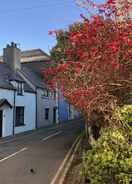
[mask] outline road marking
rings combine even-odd
[[[71,154],[73,149],[78,141],[80,137],[81,136],[78,136],[72,145],[70,149],[66,155],[59,168],[57,171],[57,172],[54,177],[50,184],[56,184],[61,172],[62,172],[63,169]]]
[[[42,141],[45,141],[53,137],[61,134],[62,132],[63,131],[58,131],[60,132],[57,132],[42,139]]]
[[[18,154],[27,150],[27,148],[22,148],[22,149],[4,158],[0,160],[0,162],[6,161],[6,160],[11,158]]]
[[[24,147],[26,148],[23,148],[20,150],[2,159],[0,159],[0,163],[9,159],[13,157],[22,152],[26,151],[28,148]],[[42,141],[45,141],[49,139],[62,133],[62,131],[58,131],[60,132],[57,132],[42,139]]]

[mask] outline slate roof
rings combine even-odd
[[[27,67],[22,65],[22,67],[21,71],[23,74],[35,87],[41,88],[45,89],[43,88],[47,88],[46,84],[45,84],[43,79],[41,75],[37,73],[33,70],[31,69],[33,68]]]
[[[51,61],[50,56],[40,49],[33,49],[31,50],[23,51],[21,57],[22,69],[23,75],[24,73],[26,77],[37,87],[43,88],[47,88],[47,86],[44,82],[43,76],[42,75],[42,71],[46,68],[47,68],[52,65],[53,62]]]
[[[50,56],[46,53],[40,49],[32,49],[30,50],[26,50],[21,52],[21,63],[31,62],[36,61],[49,61],[50,60]],[[0,62],[3,62],[3,56],[0,56]]]
[[[11,109],[12,107],[12,105],[7,101],[9,100],[2,98],[4,99],[0,99],[0,107],[4,106],[2,105],[8,105]]]
[[[33,61],[35,62],[30,62],[22,63],[22,66],[25,67],[29,68],[40,75],[42,74],[42,71],[52,65],[52,61],[45,61],[47,62],[43,61]]]
[[[15,89],[11,83],[10,82],[10,81],[15,80],[15,81],[24,82],[24,81],[18,74],[13,72],[8,66],[8,65],[4,63],[0,63],[0,88],[13,90]],[[28,92],[33,92],[33,91],[28,84],[24,83],[24,90]]]
[[[22,67],[20,72],[36,87],[43,88],[47,88],[46,84],[44,82],[43,78],[41,74],[42,74],[43,69],[48,68],[53,63],[50,58],[50,56],[40,49],[31,49],[33,50],[29,50],[23,51],[21,53],[21,61]],[[9,82],[9,80],[11,80],[11,78],[15,80],[22,80],[22,79],[18,74],[14,74],[4,62],[3,64],[3,58],[1,55],[0,60],[0,77],[0,86],[1,87],[9,89],[13,89],[13,87]],[[27,83],[24,87],[26,91],[31,91],[32,93],[32,90]],[[6,80],[4,79],[6,78],[10,78]],[[5,76],[4,78],[4,74]],[[10,77],[7,77],[8,76]]]
[[[31,50],[22,51],[21,54],[21,62],[25,62],[36,61],[44,61],[48,60],[46,61],[50,60],[50,57],[45,52],[40,49],[33,49]]]

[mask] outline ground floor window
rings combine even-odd
[[[15,126],[20,126],[24,125],[24,107],[22,106],[17,106],[16,109],[16,117]]]
[[[48,120],[49,118],[49,108],[46,108],[45,111],[45,120]]]

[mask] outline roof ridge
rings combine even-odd
[[[39,48],[34,49],[36,48],[34,48],[32,49],[23,50],[20,52],[27,52],[34,51],[38,50],[43,52],[43,50]]]

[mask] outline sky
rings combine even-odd
[[[51,48],[55,45],[55,37],[48,35],[48,31],[51,30],[61,29],[65,29],[71,24],[76,21],[82,20],[81,19],[79,14],[84,13],[84,10],[79,7],[75,4],[75,0],[21,0],[23,1],[17,0],[0,0],[1,4],[0,9],[0,52],[1,55],[3,52],[3,48],[7,46],[5,45],[13,41],[14,42],[18,44],[22,51],[23,50],[33,49],[40,48],[44,50],[44,51],[48,53]],[[96,0],[97,2],[102,1],[100,0]]]

